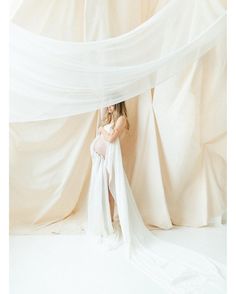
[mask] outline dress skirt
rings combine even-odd
[[[90,147],[92,162],[92,170],[89,190],[88,209],[88,233],[98,237],[105,242],[106,239],[119,240],[125,246],[127,255],[131,262],[158,284],[167,294],[225,294],[225,265],[220,263],[215,260],[196,251],[165,241],[160,238],[146,227],[140,214],[138,209],[122,163],[122,158],[119,137],[112,143],[107,143],[106,155],[105,158],[94,151],[95,138]],[[119,219],[119,226],[114,226],[111,221],[109,203],[108,186],[114,198]]]

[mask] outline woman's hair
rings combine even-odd
[[[113,116],[114,123],[116,123],[117,119],[121,116],[123,115],[126,119],[126,128],[129,129],[129,124],[127,112],[126,106],[124,101],[117,104],[114,104],[114,109],[113,113],[109,113],[107,108],[101,123],[102,127],[103,126],[111,122]]]

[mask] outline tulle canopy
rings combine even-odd
[[[165,81],[197,60],[210,49],[217,45],[225,35],[225,11],[218,1],[173,0],[168,2],[164,7],[145,22],[129,32],[116,37],[96,41],[76,42],[58,40],[33,33],[15,24],[11,23],[11,122],[23,122],[49,119],[68,116],[91,111],[129,99]]]

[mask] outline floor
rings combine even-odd
[[[122,247],[108,252],[104,252],[97,246],[89,244],[84,234],[78,235],[10,235],[10,293],[13,294],[75,294],[112,294],[134,294],[164,294],[158,286],[141,272],[132,266],[126,258]],[[200,228],[176,227],[170,230],[159,230],[155,232],[159,237],[198,251],[203,253],[221,262],[225,263],[226,257],[226,225],[221,225]]]

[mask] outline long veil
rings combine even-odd
[[[126,247],[129,259],[140,269],[152,279],[161,287],[169,293],[180,294],[221,294],[225,293],[225,265],[218,262],[211,258],[197,252],[169,242],[162,240],[147,229],[143,221],[136,204],[123,166],[120,142],[119,137],[112,143],[108,143],[105,160],[94,151],[91,143],[91,152],[93,163],[88,204],[88,234],[94,234],[105,238],[116,234],[111,224],[108,197],[107,184],[116,202],[119,219],[120,228],[122,233],[123,243]]]

